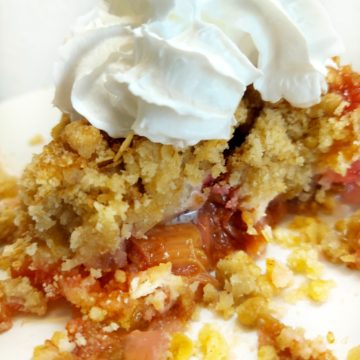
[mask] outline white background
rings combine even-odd
[[[97,0],[0,0],[0,101],[25,92],[29,92],[39,88],[51,85],[52,81],[52,65],[56,57],[58,47],[63,41],[77,17],[87,11],[95,4]]]

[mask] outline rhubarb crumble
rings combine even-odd
[[[340,201],[355,207],[359,205],[360,167],[360,76],[346,67],[330,71],[328,79],[330,90],[317,105],[304,109],[295,108],[285,101],[274,104],[262,101],[258,93],[250,86],[236,112],[236,128],[230,141],[211,140],[181,149],[153,142],[132,133],[125,139],[113,139],[84,120],[71,121],[66,115],[52,132],[53,139],[28,166],[19,180],[0,174],[0,241],[3,246],[0,261],[1,269],[7,272],[7,278],[0,281],[0,331],[11,329],[13,317],[20,313],[46,315],[48,306],[58,299],[64,299],[73,309],[73,316],[63,332],[57,333],[34,351],[34,359],[170,359],[185,360],[196,354],[206,359],[227,359],[227,341],[210,325],[203,327],[196,345],[183,332],[199,305],[208,307],[226,319],[235,316],[244,327],[257,329],[259,336],[258,359],[335,359],[321,339],[307,340],[302,330],[289,327],[278,321],[270,303],[275,296],[295,297],[287,292],[294,273],[305,274],[308,280],[300,291],[315,302],[325,301],[332,284],[322,279],[317,258],[318,251],[334,263],[344,263],[351,268],[360,269],[359,210],[330,225],[321,217],[333,212]],[[254,261],[265,253],[267,242],[274,242],[293,249],[286,265],[268,258],[265,273]],[[288,216],[293,216],[286,232],[279,230],[277,226]]]

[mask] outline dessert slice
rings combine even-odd
[[[4,330],[10,327],[12,315],[18,312],[44,314],[48,303],[63,297],[79,312],[67,326],[67,332],[37,351],[39,360],[48,352],[64,355],[60,345],[67,341],[72,345],[75,358],[97,357],[99,344],[113,355],[127,351],[130,343],[150,338],[157,344],[156,351],[169,345],[166,334],[181,330],[202,298],[204,285],[221,289],[221,282],[209,274],[220,260],[240,249],[255,257],[264,250],[266,244],[264,226],[278,220],[284,213],[277,212],[282,207],[287,213],[305,207],[322,207],[333,194],[343,194],[350,183],[339,184],[340,174],[333,183],[337,186],[324,185],[324,178],[343,169],[351,169],[351,165],[359,156],[357,147],[350,148],[357,136],[358,108],[352,109],[338,90],[333,90],[323,97],[320,104],[305,110],[294,108],[284,102],[275,105],[261,101],[257,93],[249,89],[237,111],[238,126],[231,141],[205,141],[193,147],[179,150],[169,145],[156,144],[136,135],[121,141],[112,139],[83,120],[70,122],[65,116],[53,132],[53,139],[26,169],[20,181],[19,194],[21,205],[16,212],[16,231],[9,237],[1,258],[2,268],[10,271],[11,278],[1,283],[2,324]],[[357,254],[358,248],[354,241],[354,220],[349,220],[349,229],[340,240],[349,242],[349,254]],[[193,223],[191,219],[185,224],[169,224],[183,211],[199,209]],[[352,184],[357,184],[357,178],[351,178]],[[101,339],[105,335],[109,336],[107,341]]]
[[[63,47],[57,69],[57,91],[55,101],[65,114],[53,133],[53,139],[29,165],[20,180],[18,193],[5,191],[1,201],[0,238],[5,244],[0,260],[0,267],[8,272],[8,278],[0,282],[0,330],[11,328],[11,319],[18,312],[44,314],[49,303],[64,298],[75,312],[64,333],[59,333],[35,351],[35,359],[162,359],[166,356],[172,334],[183,331],[198,303],[217,301],[225,315],[237,308],[238,313],[260,303],[253,325],[263,324],[264,345],[281,355],[284,350],[278,337],[288,330],[270,316],[266,302],[280,291],[269,274],[263,274],[253,259],[264,252],[269,228],[287,214],[309,208],[314,211],[328,206],[334,198],[358,191],[359,130],[358,75],[334,65],[325,81],[326,63],[340,48],[338,38],[319,7],[309,2],[305,10],[295,0],[290,7],[285,2],[250,0],[236,2],[195,2],[188,0],[150,4],[140,1],[106,1],[80,21],[72,39]],[[348,251],[357,265],[358,247],[354,217],[345,223],[343,242],[349,243]],[[320,16],[325,36],[313,22],[314,34],[308,29],[307,8]],[[251,35],[250,49],[258,55],[251,61],[244,48],[244,38],[247,33]],[[289,39],[295,39],[299,47],[288,52]],[[276,27],[268,23],[266,11],[276,18]],[[313,357],[330,355],[324,350],[308,356]],[[295,334],[283,338],[287,346]],[[233,20],[226,27],[226,14]],[[270,331],[272,326],[279,327],[279,332]],[[319,49],[315,51],[314,38]]]

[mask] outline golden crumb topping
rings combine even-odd
[[[53,132],[55,138],[33,161],[26,169],[22,178],[20,196],[35,227],[39,239],[49,242],[49,238],[56,242],[56,238],[66,236],[72,253],[64,264],[64,269],[69,269],[80,264],[85,264],[90,267],[101,266],[101,256],[121,248],[121,242],[132,235],[140,237],[149,229],[158,223],[194,206],[199,206],[191,195],[200,189],[207,177],[217,177],[224,169],[223,152],[227,145],[221,141],[210,141],[185,150],[177,150],[170,146],[153,143],[143,138],[135,137],[122,152],[121,162],[114,163],[113,160],[122,145],[121,141],[112,141],[99,131],[83,121],[69,123],[65,117]]]
[[[207,324],[199,330],[197,340],[192,340],[183,333],[198,304],[204,304],[226,319],[232,319],[238,325],[258,332],[258,359],[334,360],[322,338],[307,339],[303,329],[290,328],[274,318],[281,311],[276,307],[275,298],[294,302],[305,298],[318,304],[326,301],[336,283],[323,277],[323,268],[319,255],[360,270],[359,211],[330,223],[324,218],[334,212],[340,202],[355,204],[360,194],[360,113],[358,91],[360,78],[348,68],[329,71],[329,91],[319,104],[308,109],[296,109],[284,101],[274,104],[264,102],[253,88],[248,89],[235,114],[236,128],[230,141],[204,141],[195,146],[182,149],[156,143],[130,133],[125,139],[113,139],[83,120],[71,122],[65,115],[52,132],[53,139],[29,164],[19,182],[0,171],[0,269],[5,271],[0,284],[0,332],[10,329],[13,316],[19,312],[44,315],[49,303],[63,298],[75,311],[64,332],[59,332],[35,350],[34,360],[56,359],[85,360],[115,359],[138,360],[140,348],[150,360],[187,360],[195,356],[208,360],[227,359],[230,353],[228,342],[215,326]],[[283,263],[270,257],[260,266],[255,259],[263,255],[268,241],[287,248],[292,252]],[[356,347],[349,354],[349,359],[355,359],[359,351]],[[328,343],[335,341],[328,332]]]
[[[237,205],[245,212],[244,216],[250,226],[257,222],[264,215],[269,202],[280,196],[287,198],[299,196],[306,200],[314,189],[312,183],[315,174],[322,173],[330,169],[340,174],[345,174],[353,162],[360,157],[360,108],[350,112],[344,112],[347,103],[339,93],[331,92],[322,98],[321,103],[309,109],[297,109],[284,102],[275,104],[264,103],[259,115],[255,120],[250,132],[242,145],[237,148],[228,160],[229,182],[232,186],[238,188],[237,198],[241,199]]]

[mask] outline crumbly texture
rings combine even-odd
[[[237,252],[218,262],[216,272],[220,285],[220,289],[210,284],[205,286],[203,302],[227,319],[235,313],[240,324],[248,328],[256,328],[259,333],[259,343],[258,358],[263,360],[272,359],[297,359],[301,360],[320,359],[335,359],[331,352],[327,350],[325,341],[321,338],[311,340],[304,338],[304,330],[300,328],[293,328],[286,326],[274,318],[273,310],[271,308],[271,300],[285,291],[291,283],[291,274],[285,266],[271,259],[267,261],[266,271],[263,275],[261,270],[245,252]],[[323,300],[324,292],[323,288],[326,283],[321,280],[314,280],[321,289],[313,285],[314,302]]]
[[[258,357],[260,360],[281,359],[317,360],[336,360],[335,356],[330,351],[326,349],[325,341],[321,337],[311,340],[306,339],[304,335],[304,330],[300,328],[293,328],[286,326],[275,319],[271,317],[261,319],[259,330],[259,348]]]
[[[334,221],[329,224],[319,216],[295,216],[292,220],[286,227],[282,226],[273,230],[268,240],[281,246],[293,249],[292,253],[288,260],[289,267],[296,272],[306,274],[310,280],[315,280],[321,278],[322,266],[318,261],[318,252],[322,253],[328,260],[334,263],[347,265],[349,268],[360,269],[359,243],[360,223],[360,211],[358,210],[349,215]]]
[[[67,270],[82,263],[90,267],[101,267],[101,256],[109,253],[113,255],[121,247],[124,240],[132,235],[139,237],[155,225],[189,208],[200,206],[202,200],[200,195],[192,199],[192,192],[200,190],[207,176],[218,177],[224,170],[223,152],[227,144],[221,141],[209,141],[192,148],[177,150],[170,146],[153,143],[143,138],[135,137],[129,147],[123,151],[121,161],[114,164],[113,160],[122,142],[113,142],[96,129],[83,121],[70,123],[65,117],[53,132],[54,140],[46,146],[41,154],[35,157],[25,171],[20,183],[20,196],[26,212],[21,215],[27,217],[39,240],[57,246],[59,240],[68,244],[68,258],[64,265]]]
[[[236,316],[242,326],[259,330],[259,359],[334,359],[320,340],[306,340],[302,330],[288,328],[275,319],[271,303],[274,297],[286,295],[294,273],[305,276],[306,280],[299,292],[315,302],[325,301],[333,284],[321,278],[321,267],[317,259],[318,250],[334,262],[344,262],[351,267],[359,268],[359,211],[329,228],[315,215],[318,210],[331,212],[336,204],[334,196],[357,186],[357,168],[352,169],[353,182],[347,171],[360,156],[360,110],[349,94],[358,94],[345,86],[360,86],[359,77],[347,68],[338,71],[332,70],[329,77],[330,91],[319,104],[309,109],[295,109],[285,102],[274,104],[264,103],[253,89],[248,90],[236,113],[236,127],[232,141],[206,141],[185,149],[153,143],[132,133],[124,140],[113,140],[83,120],[70,122],[66,115],[53,131],[53,139],[26,169],[18,184],[16,180],[0,172],[0,243],[4,245],[0,259],[0,268],[7,272],[8,279],[0,281],[0,332],[10,329],[13,315],[20,312],[42,315],[53,301],[64,298],[74,309],[74,316],[63,333],[58,333],[35,350],[34,360],[53,359],[138,359],[137,349],[145,347],[151,359],[165,359],[169,349],[174,359],[183,360],[195,353],[209,359],[226,359],[228,348],[225,340],[211,325],[201,330],[196,346],[182,334],[198,303],[205,304],[225,318]],[[285,265],[269,258],[263,273],[253,260],[264,250],[266,240],[296,247]],[[168,225],[180,212],[202,207],[195,224]],[[275,227],[276,222],[291,211],[305,213],[292,222],[284,237]]]
[[[25,277],[5,280],[0,283],[0,332],[10,329],[12,325],[11,314],[15,312],[22,312],[28,314],[45,315],[47,308],[47,301],[43,293],[31,285],[29,279]]]
[[[360,244],[360,209],[350,216],[336,222],[334,227],[330,233],[324,238],[321,244],[324,253],[333,263],[343,263],[352,268],[360,269],[360,250],[359,252]]]
[[[219,261],[216,267],[216,276],[218,280],[217,286],[213,284],[208,284],[204,287],[203,302],[208,306],[212,308],[221,316],[227,319],[235,315],[241,324],[246,327],[253,328],[257,327],[260,319],[265,316],[273,315],[272,302],[275,298],[281,297],[287,299],[289,295],[289,289],[292,289],[294,274],[289,267],[282,263],[270,258],[266,259],[265,271],[262,271],[253,258],[244,252],[240,251],[234,253]],[[317,278],[314,282],[316,281],[324,287],[327,282]],[[324,292],[319,292],[318,296],[324,296]],[[309,296],[309,299],[316,301]]]
[[[230,185],[238,189],[237,195],[237,206],[244,211],[244,217],[250,225],[255,224],[264,215],[269,203],[278,197],[289,199],[299,196],[303,199],[308,199],[312,194],[314,189],[313,184],[314,176],[331,169],[340,174],[344,175],[353,162],[360,157],[360,108],[350,112],[343,111],[348,104],[341,94],[334,91],[329,93],[323,97],[321,103],[308,109],[297,109],[291,106],[286,101],[275,104],[264,103],[262,109],[245,141],[232,155],[228,161],[229,181]],[[340,75],[335,70],[328,75],[330,85],[341,81]]]

